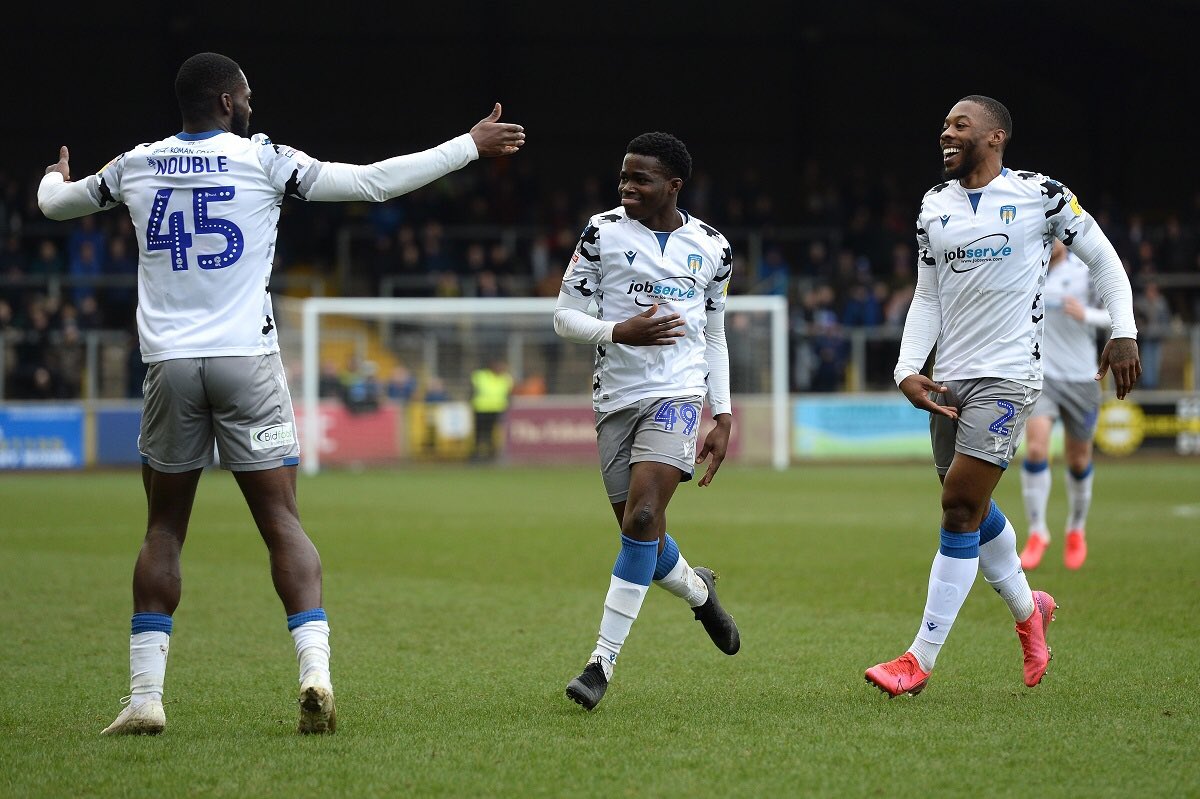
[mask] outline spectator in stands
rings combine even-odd
[[[65,266],[57,244],[53,239],[43,239],[38,246],[37,255],[29,265],[28,274],[38,277],[49,278],[62,276],[65,271]]]
[[[385,388],[385,392],[388,399],[394,402],[409,402],[417,392],[417,380],[410,370],[402,363],[398,363],[393,367]]]
[[[754,293],[761,293],[779,296],[787,296],[792,268],[785,258],[782,248],[777,244],[771,244],[766,249],[756,271]]]
[[[95,279],[100,277],[102,270],[100,254],[96,247],[94,238],[83,238],[78,243],[78,247],[70,253],[68,265],[68,273],[73,283],[69,295],[77,306],[86,298],[95,301],[96,294]]]
[[[875,293],[873,285],[869,285],[865,280],[860,278],[851,288],[841,316],[843,324],[848,327],[870,327],[882,324],[883,318],[880,303]]]
[[[1171,311],[1156,282],[1151,281],[1146,283],[1135,297],[1134,305],[1135,317],[1139,333],[1139,346],[1142,362],[1141,386],[1146,389],[1153,389],[1159,387],[1162,352],[1162,339],[1171,322]]]
[[[130,255],[128,240],[122,236],[115,236],[110,239],[107,257],[104,263],[104,274],[121,284],[109,286],[101,293],[104,321],[109,327],[122,328],[133,322],[136,308],[137,259]]]

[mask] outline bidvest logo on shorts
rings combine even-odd
[[[955,273],[966,273],[986,264],[1002,261],[1007,256],[1012,254],[1012,249],[1009,245],[1009,235],[996,233],[984,236],[957,248],[944,251],[944,259]]]
[[[649,307],[650,305],[668,303],[672,301],[693,299],[697,294],[695,287],[696,279],[689,276],[674,276],[644,281],[631,281],[627,293],[635,296],[635,304],[641,307]]]
[[[292,445],[295,441],[294,429],[292,423],[286,423],[260,428],[256,428],[249,431],[252,450],[262,450]]]

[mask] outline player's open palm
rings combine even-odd
[[[520,125],[499,122],[502,109],[500,103],[496,103],[491,113],[472,128],[470,133],[481,157],[497,157],[516,153],[525,142],[524,128]]]
[[[701,463],[711,456],[706,472],[698,483],[698,487],[705,487],[711,483],[726,456],[731,433],[731,415],[723,414],[716,417],[716,422],[706,436],[702,447],[696,457],[696,464]]]
[[[948,387],[938,384],[920,373],[907,376],[898,386],[914,407],[928,412],[945,416],[951,419],[958,419],[958,414],[955,408],[935,403],[929,396],[930,392],[944,394],[948,391]]]
[[[674,346],[674,339],[684,336],[685,332],[682,328],[685,323],[678,314],[671,313],[661,316],[655,316],[659,304],[654,304],[643,313],[634,316],[616,325],[613,330],[613,342],[635,346]]]
[[[44,174],[49,174],[56,171],[60,173],[65,181],[70,179],[69,166],[69,152],[67,146],[60,146],[59,159],[56,163],[49,165],[46,169]]]

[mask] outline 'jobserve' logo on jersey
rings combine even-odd
[[[944,259],[955,273],[966,273],[986,264],[1001,261],[1007,256],[1012,254],[1012,249],[1009,245],[1009,237],[1005,234],[990,234],[954,249],[944,251]]]
[[[292,445],[295,439],[292,423],[287,423],[249,430],[252,450],[262,450]]]
[[[635,281],[630,283],[627,293],[634,296],[635,304],[641,307],[649,307],[650,305],[668,303],[674,301],[693,299],[697,294],[695,287],[696,279],[688,276],[658,278],[657,280],[641,282]]]

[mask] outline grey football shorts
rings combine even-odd
[[[596,428],[602,475],[610,502],[617,503],[627,499],[630,485],[630,471],[633,463],[651,461],[676,466],[683,474],[682,482],[689,481],[693,477],[697,438],[701,420],[702,396],[666,398],[649,398],[610,412],[596,412]]]
[[[938,414],[931,414],[930,430],[935,466],[940,476],[947,474],[956,451],[1006,468],[1014,456],[1023,434],[1026,420],[1039,393],[1038,389],[1030,388],[1014,381],[995,378],[943,381],[948,390],[946,394],[931,393],[930,397],[937,405],[956,407],[960,416],[955,421]]]
[[[1032,417],[1045,416],[1055,420],[1061,419],[1067,435],[1074,440],[1089,441],[1093,438],[1101,402],[1101,391],[1098,383],[1093,380],[1079,381],[1065,381],[1045,379],[1042,391],[1031,413]]]
[[[280,357],[277,353],[268,355],[173,359],[149,364],[144,386],[145,399],[138,443],[143,462],[160,472],[181,473],[212,464],[214,439],[222,466],[232,471],[254,471],[296,465],[299,461],[299,448],[293,409]]]

